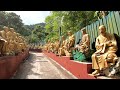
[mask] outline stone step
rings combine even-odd
[[[100,79],[114,79],[109,77],[104,76],[99,76],[95,78]]]
[[[120,76],[109,77],[105,76],[95,76],[91,74],[87,74],[90,76],[92,76],[96,78],[97,79],[120,79]]]
[[[105,76],[95,76],[91,74],[88,74],[88,75],[96,78],[97,79],[120,79],[120,76],[109,77]]]
[[[120,77],[118,76],[111,77],[103,76],[98,76],[97,79],[120,79]]]
[[[92,72],[92,63],[88,62],[82,62],[71,60],[70,57],[61,56],[61,57],[55,55],[54,53],[50,52],[51,53],[44,52],[44,54],[54,60],[67,70],[70,72],[79,79],[97,79],[94,77],[87,74]]]

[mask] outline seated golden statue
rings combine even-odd
[[[26,49],[25,44],[23,43],[19,43],[20,47],[20,52],[24,52]]]
[[[10,28],[10,30],[9,30],[12,34],[12,38],[13,40],[17,40],[17,34],[14,29],[15,28]]]
[[[77,50],[85,54],[86,56],[89,52],[90,46],[90,38],[88,34],[86,33],[86,29],[84,28],[82,29],[81,30],[82,34],[82,38],[79,44],[77,45],[76,45],[75,49],[79,49]]]
[[[15,44],[13,40],[10,40],[9,43],[9,47],[8,45],[9,49],[9,52],[8,50],[9,55],[15,55],[15,51],[14,53],[15,48]]]
[[[51,42],[49,41],[47,44],[47,52],[50,52],[50,46]]]
[[[49,49],[50,41],[48,40],[46,47],[47,52],[49,52]]]
[[[19,52],[19,44],[18,40],[15,39],[13,42],[14,42],[14,50],[15,54],[18,54]]]
[[[58,50],[58,54],[59,56],[63,55],[61,56],[65,55],[64,48],[65,50],[64,46],[65,48],[64,44],[65,46],[65,38],[66,37],[62,36],[62,42],[59,49]]]
[[[5,29],[0,32],[1,33],[1,37],[6,40],[6,41],[3,46],[3,50],[2,48],[3,51],[4,56],[5,55],[9,55],[8,51],[9,53],[9,37],[7,36],[8,30],[9,32],[8,27],[4,26],[3,29]]]
[[[9,41],[14,39],[14,36],[12,31],[10,30],[13,28],[8,29],[8,32],[6,34],[7,38],[8,36]]]
[[[8,42],[0,36],[0,56],[3,56],[3,47],[5,42]]]
[[[49,49],[50,48],[49,50],[53,52],[54,50],[54,43],[50,43]]]
[[[117,43],[115,38],[114,35],[106,32],[106,29],[104,25],[101,25],[99,28],[100,35],[96,38],[96,41],[95,46],[97,51],[92,55],[92,69],[95,69],[95,71],[91,74],[96,75],[100,75],[100,72],[105,69],[111,66],[112,65],[116,64],[115,63],[118,59],[118,58],[115,53],[116,53],[117,49]]]
[[[20,35],[21,34],[17,34],[15,40],[14,39],[15,49],[16,54],[17,53],[21,53],[25,51],[26,49],[25,43],[22,39]]]
[[[6,38],[5,35],[5,31],[4,30],[0,30],[0,34],[1,38],[5,39]]]
[[[68,34],[68,38],[65,42],[66,45],[64,47],[64,51],[66,56],[71,56],[71,53],[73,49],[75,42],[75,36],[71,34],[73,33],[69,31]]]
[[[50,46],[51,42],[50,41],[48,42],[46,48],[47,46],[47,52],[50,52]]]
[[[5,43],[7,43],[5,31],[3,30],[1,30],[0,33],[0,52],[2,57],[5,53],[5,49],[4,51],[5,47]]]
[[[7,41],[4,43],[2,51],[4,55],[11,55],[12,54],[13,55],[17,52],[21,51],[20,44],[19,43],[23,41],[20,39],[20,34],[15,32],[13,28],[11,28],[9,29],[8,27],[4,26],[3,29],[5,29],[0,32],[1,36],[2,37]]]
[[[15,29],[11,28],[7,30],[9,31],[6,33],[6,34],[8,42],[8,46],[6,46],[10,49],[8,51],[9,55],[14,55],[15,54],[14,49],[15,49],[14,45],[14,41],[15,37],[13,36],[15,36],[13,32],[11,32]]]
[[[46,44],[43,46],[43,50],[47,51],[47,44]]]
[[[58,39],[54,44],[54,51],[52,51],[56,54],[58,54],[59,44],[60,46],[60,44]]]
[[[27,48],[27,44],[25,42],[24,38],[19,34],[17,34],[18,43],[19,43],[17,47],[18,47],[18,51],[20,52],[24,52]],[[36,45],[33,47],[36,48]]]
[[[27,44],[25,40],[23,40],[23,44],[24,50],[27,50],[29,46]]]

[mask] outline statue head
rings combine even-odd
[[[49,39],[47,43],[50,43],[50,41]]]
[[[72,34],[72,32],[70,31],[68,31],[68,35],[71,36]]]
[[[99,26],[99,30],[100,34],[105,35],[106,31],[106,27],[104,25],[100,25],[102,26]]]
[[[82,28],[81,30],[82,34],[86,34],[86,28]]]
[[[3,28],[5,32],[8,32],[9,28],[5,26]]]
[[[20,35],[19,33],[16,34],[18,38]]]
[[[65,40],[65,36],[62,36],[62,40]]]
[[[14,28],[10,28],[10,31],[13,32],[14,32]]]

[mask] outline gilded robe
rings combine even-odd
[[[101,35],[99,35],[96,39],[96,41],[95,46],[97,51],[92,55],[92,67],[93,69],[97,69],[101,70],[106,68],[110,66],[111,65],[113,65],[118,58],[117,57],[115,53],[116,53],[117,49],[117,43],[115,38],[114,35],[108,33],[107,32],[105,36]]]
[[[84,53],[87,54],[90,48],[90,38],[88,34],[84,34],[82,37],[80,44],[79,46],[78,44],[78,47],[79,51]]]
[[[65,55],[64,49],[65,41],[66,40],[63,40],[61,45],[59,49],[58,50],[58,54],[61,55]]]

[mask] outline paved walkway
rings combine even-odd
[[[54,61],[51,59],[47,57],[42,53],[30,52],[30,57],[21,64],[17,72],[13,78],[11,79],[76,79],[76,77],[74,76],[66,70],[64,69]]]

